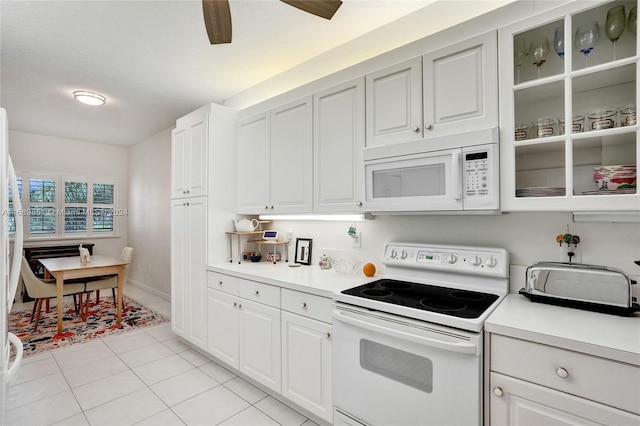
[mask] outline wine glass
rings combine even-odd
[[[524,38],[514,39],[514,65],[516,69],[516,84],[520,84],[520,72],[523,62],[524,57],[527,56],[526,44]]]
[[[555,29],[554,40],[553,45],[554,43],[554,49],[556,53],[560,58],[561,64],[561,72],[564,72],[564,48],[565,50],[564,43],[564,26],[560,26]]]
[[[605,25],[605,31],[606,35],[613,44],[613,60],[616,60],[616,43],[623,33],[625,28],[626,20],[625,5],[618,5],[608,10]]]
[[[637,33],[637,10],[635,6],[630,10],[630,12],[627,25],[628,30],[635,36]]]
[[[575,47],[577,50],[585,55],[585,67],[589,67],[588,57],[591,51],[594,49],[600,38],[600,32],[598,24],[595,20],[585,25],[579,26],[576,32],[574,41]]]
[[[533,65],[537,66],[538,79],[540,78],[541,66],[545,63],[548,56],[550,50],[549,41],[546,36],[536,38],[531,42],[529,52]]]

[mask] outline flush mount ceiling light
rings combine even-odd
[[[99,94],[93,92],[87,91],[74,91],[73,94],[75,99],[80,102],[89,105],[93,106],[97,106],[104,105],[106,101],[105,97]]]

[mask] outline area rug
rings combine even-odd
[[[23,357],[35,355],[49,350],[68,346],[73,344],[87,342],[97,339],[164,323],[170,320],[167,317],[144,306],[124,295],[124,303],[125,307],[121,324],[117,323],[116,309],[113,305],[113,300],[112,296],[102,297],[97,305],[92,294],[92,301],[88,310],[88,317],[86,322],[76,315],[73,303],[65,303],[63,311],[63,332],[58,336],[57,329],[57,319],[56,308],[52,307],[48,313],[44,311],[44,303],[37,331],[33,331],[34,323],[31,322],[31,310],[13,312],[9,317],[9,331],[15,334],[23,342],[24,352]]]

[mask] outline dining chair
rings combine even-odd
[[[21,276],[28,294],[34,300],[34,304],[31,317],[32,323],[35,318],[34,333],[37,329],[42,305],[42,301],[57,297],[57,288],[55,279],[41,279],[36,276],[32,270],[26,258],[22,255],[21,272]],[[83,283],[65,283],[63,287],[63,295],[73,295],[76,308],[76,313],[78,313],[78,307],[75,298],[76,294],[80,296],[80,305],[82,305],[82,297],[85,287]]]
[[[90,281],[86,282],[85,288],[85,292],[90,293],[96,290],[96,303],[98,305],[100,296],[99,291],[103,289],[111,289],[112,291],[114,307],[117,307],[116,290],[118,282],[117,279],[117,275],[109,275],[111,276],[106,276]],[[132,247],[124,247],[121,252],[119,259],[123,261],[127,261],[128,263],[124,268],[124,272],[123,281],[126,282],[134,250]],[[89,297],[87,295],[87,305],[89,301]]]

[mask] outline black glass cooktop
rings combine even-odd
[[[382,279],[341,292],[345,294],[409,307],[464,318],[477,318],[498,299],[497,295],[465,290],[455,289],[388,279]]]

